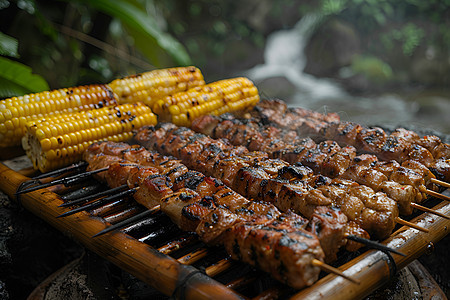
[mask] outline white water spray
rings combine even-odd
[[[276,77],[284,77],[298,89],[298,92],[314,99],[319,99],[341,97],[346,94],[338,85],[331,81],[326,79],[320,79],[308,74],[303,73],[306,63],[306,59],[304,51],[311,35],[324,18],[316,14],[308,14],[301,19],[292,29],[278,31],[273,33],[268,37],[264,54],[264,64],[258,65],[247,71],[246,75],[256,83],[260,82],[266,79]]]

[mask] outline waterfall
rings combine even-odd
[[[264,63],[256,66],[246,72],[246,76],[253,80],[256,84],[266,79],[276,77],[284,77],[295,86],[298,91],[297,97],[300,95],[310,98],[319,99],[341,97],[345,95],[345,91],[332,81],[327,79],[320,79],[303,72],[306,65],[306,58],[304,51],[311,35],[315,29],[325,18],[321,15],[312,13],[303,17],[292,29],[282,30],[273,33],[267,38],[266,45],[264,52]]]
[[[331,111],[340,113],[342,118],[366,124],[393,124],[400,123],[405,124],[409,123],[416,124],[422,121],[415,119],[419,106],[414,102],[406,101],[397,95],[393,94],[388,94],[372,97],[361,97],[350,95],[335,82],[329,79],[317,78],[303,72],[306,65],[306,57],[304,51],[309,39],[317,27],[322,24],[326,17],[315,12],[302,17],[293,28],[271,33],[267,39],[264,51],[264,63],[256,66],[243,73],[258,85],[267,79],[281,77],[289,81],[295,88],[294,93],[287,100],[288,104],[294,106],[300,106],[321,112]],[[271,95],[269,91],[261,90],[260,93],[276,98],[278,95]]]

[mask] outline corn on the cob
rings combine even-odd
[[[127,103],[142,102],[148,106],[152,107],[157,100],[181,91],[185,91],[193,87],[203,85],[205,84],[201,71],[198,68],[190,66],[192,67],[182,67],[156,70],[140,74],[130,76],[112,81],[109,85],[118,96],[120,103]]]
[[[102,140],[123,141],[130,139],[133,135],[132,130],[137,129],[145,125],[154,125],[157,123],[156,116],[149,107],[141,103],[133,103],[74,113],[43,118],[26,123],[26,133],[22,140],[22,145],[25,150],[27,155],[32,161],[35,169],[45,172],[61,167],[80,160],[83,152],[91,143]]]
[[[118,103],[111,89],[105,85],[88,85],[43,92],[5,99],[0,101],[0,147],[20,145],[20,142],[25,133],[25,124],[30,121],[46,116],[50,116],[65,113],[89,110],[103,107],[104,106],[117,105]]]
[[[255,105],[260,100],[258,90],[250,80],[242,77],[216,81],[207,85],[193,88],[185,92],[181,92],[157,101],[152,110],[159,115],[160,121],[170,121],[179,126],[189,126],[194,119],[202,115],[209,114],[219,115],[228,112],[242,110]]]

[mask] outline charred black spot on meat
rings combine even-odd
[[[384,151],[392,151],[399,143],[398,138],[394,136],[391,136],[387,138],[385,143],[382,147],[381,150]]]
[[[213,212],[212,217],[213,224],[216,224],[218,222],[219,218],[217,214],[215,212],[214,214]]]
[[[168,176],[175,172],[176,172],[182,168],[183,166],[181,165],[179,166],[178,166],[174,168],[173,168],[168,172],[165,174]]]
[[[196,214],[194,214],[190,213],[189,209],[190,205],[183,207],[181,212],[182,216],[188,219],[188,220],[195,221],[200,220],[200,216],[199,216]]]
[[[159,165],[163,165],[170,162],[172,160],[167,159],[169,160],[166,160],[160,163]]]
[[[231,192],[227,192],[221,195],[221,199],[222,198],[229,196],[233,194],[233,192],[229,191]]]
[[[294,239],[293,239],[286,235],[283,235],[280,240],[279,243],[281,246],[286,247],[290,247],[298,243],[299,242]]]
[[[182,192],[179,196],[180,200],[182,200],[184,202],[190,201],[191,199],[195,197],[195,195],[193,194],[183,192],[183,194]]]
[[[209,208],[214,208],[215,206],[214,198],[210,196],[204,196],[199,203],[201,205],[204,207]]]
[[[200,176],[193,176],[193,177],[187,180],[185,184],[185,187],[193,190],[196,190],[199,184],[202,183],[204,178]]]
[[[267,193],[267,194],[270,198],[274,199],[277,195],[273,190],[269,190]]]
[[[330,178],[320,175],[318,176],[317,177],[316,183],[318,186],[322,185],[326,185],[328,183],[329,179]]]
[[[242,207],[235,210],[236,213],[243,213],[253,215],[254,213],[254,211],[244,207]]]

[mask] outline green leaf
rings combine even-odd
[[[0,55],[4,55],[12,57],[19,57],[18,52],[18,40],[1,32],[0,33]]]
[[[191,64],[191,60],[183,45],[180,43],[170,35],[160,30],[157,25],[154,19],[149,16],[145,11],[123,0],[117,0],[113,1],[105,0],[98,0],[94,1],[84,0],[80,0],[107,14],[120,20],[133,31],[135,40],[147,41],[150,43],[154,42],[165,51],[180,65],[187,65]],[[151,51],[148,47],[142,47],[143,54],[145,55],[154,62],[157,58],[155,51]],[[139,47],[143,43],[135,43]],[[135,35],[139,33],[139,37]]]
[[[4,57],[0,57],[0,70],[3,70],[0,74],[0,98],[4,98],[49,90],[49,87],[46,81],[40,76],[32,73],[31,68],[20,63],[16,62]]]

